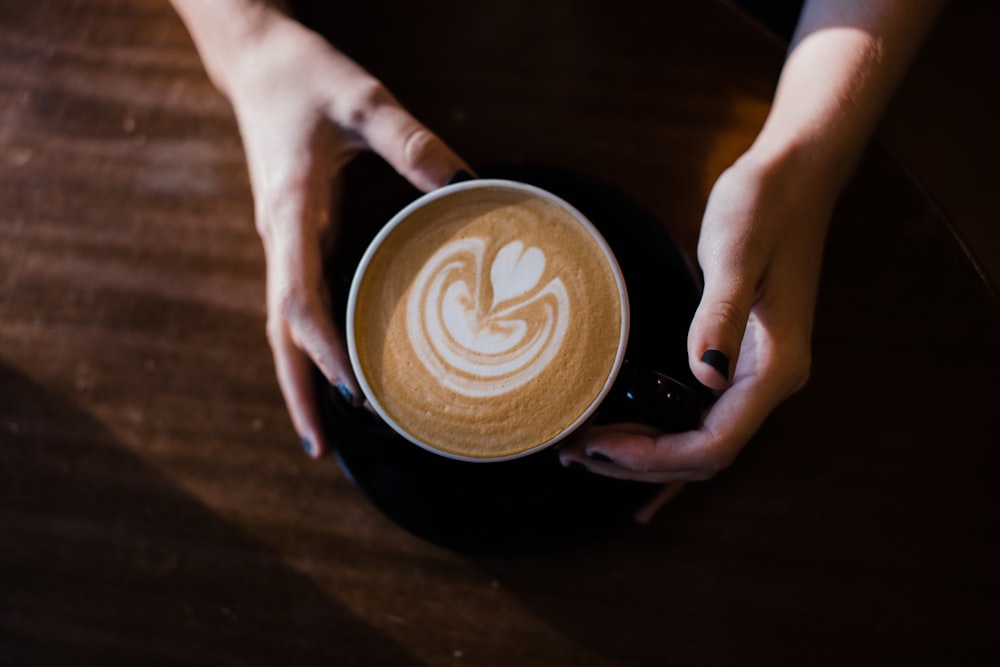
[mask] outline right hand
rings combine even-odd
[[[838,191],[835,184],[816,173],[817,156],[792,153],[767,161],[750,152],[723,173],[714,186],[705,211],[698,244],[698,261],[704,272],[705,288],[688,334],[689,368],[700,383],[721,393],[705,415],[700,427],[683,433],[665,433],[640,424],[615,424],[591,427],[560,450],[563,463],[579,463],[598,474],[661,484],[709,479],[730,464],[778,405],[806,385],[811,365],[811,338],[826,229]]]
[[[256,226],[263,241],[267,265],[267,331],[279,384],[294,426],[308,455],[318,459],[329,449],[314,399],[311,366],[315,364],[329,383],[356,405],[364,401],[349,361],[343,337],[331,318],[323,271],[323,253],[338,230],[334,182],[340,170],[359,150],[375,151],[417,188],[424,192],[444,185],[458,172],[471,170],[435,135],[404,110],[381,83],[315,33],[274,9],[258,20],[252,41],[216,80],[233,103],[245,149],[255,205]]]

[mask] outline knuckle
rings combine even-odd
[[[300,197],[289,195],[305,192],[309,184],[309,175],[305,169],[286,168],[271,171],[267,174],[260,190],[255,196],[255,222],[258,233],[266,241],[273,237],[275,226],[280,227],[285,221],[297,219],[300,215],[302,208]]]
[[[291,289],[291,287],[280,290],[277,299],[277,307],[278,315],[293,328],[307,317],[311,310],[310,298],[301,290]]]
[[[272,349],[276,349],[283,341],[283,324],[281,319],[270,314],[265,321],[265,333],[269,344]]]
[[[741,443],[737,442],[732,435],[722,437],[710,432],[710,442],[698,452],[693,468],[693,474],[697,480],[702,481],[713,478],[732,464],[741,448]]]
[[[285,349],[291,347],[303,350],[308,349],[315,323],[315,310],[318,300],[310,296],[305,290],[281,290],[273,302],[266,326],[270,343],[273,348]]]
[[[719,301],[711,305],[709,316],[713,324],[734,340],[738,340],[742,337],[749,316],[742,307],[731,301]]]
[[[367,77],[360,82],[353,86],[341,99],[341,107],[339,115],[343,124],[347,127],[356,130],[362,130],[368,123],[374,112],[385,105],[393,102],[393,97],[387,88],[377,79]]]

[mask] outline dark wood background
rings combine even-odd
[[[987,28],[998,25],[992,3],[954,2],[932,36],[838,208],[831,232],[817,317],[813,380],[777,411],[733,467],[711,482],[690,486],[650,524],[571,551],[531,558],[473,558],[443,550],[401,530],[368,505],[331,459],[312,464],[300,451],[276,386],[264,333],[263,264],[239,137],[228,104],[211,86],[183,27],[165,0],[0,0],[0,665],[619,665],[988,664],[1000,657],[1000,420],[1000,310],[996,296],[1000,263],[995,187],[997,62]],[[748,145],[764,118],[782,58],[782,45],[730,6],[715,2],[622,0],[591,11],[575,3],[385,3],[351,10],[331,27],[332,39],[385,80],[403,101],[472,163],[547,162],[570,166],[621,187],[654,212],[689,249],[713,179]],[[363,160],[349,174],[355,206],[375,208],[399,182],[374,160]]]

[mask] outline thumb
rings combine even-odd
[[[713,263],[705,268],[705,286],[701,301],[693,318],[688,337],[689,365],[696,378],[703,384],[713,389],[722,390],[729,386],[735,369],[755,294],[754,281],[748,279],[736,265],[727,263]]]
[[[445,185],[459,172],[471,172],[470,167],[450,149],[443,141],[393,100],[379,106],[372,114],[364,129],[365,138],[369,147],[383,158],[401,175],[420,190],[425,192]]]

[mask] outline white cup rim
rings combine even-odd
[[[444,186],[424,194],[401,209],[383,226],[369,244],[353,275],[347,303],[346,330],[347,347],[351,365],[364,396],[378,416],[399,435],[414,444],[437,455],[465,462],[497,462],[517,459],[539,452],[559,442],[576,431],[589,419],[608,396],[624,362],[630,327],[630,307],[623,272],[610,246],[594,224],[574,206],[562,198],[538,186],[507,179],[474,179]],[[518,452],[496,456],[469,456],[439,448],[412,435],[389,415],[377,398],[363,371],[358,352],[355,331],[355,319],[358,295],[362,277],[383,242],[394,230],[415,212],[430,203],[463,191],[487,188],[500,188],[531,194],[563,208],[587,230],[601,249],[615,277],[619,296],[621,324],[618,348],[611,370],[601,390],[584,412],[558,434],[539,444]]]

